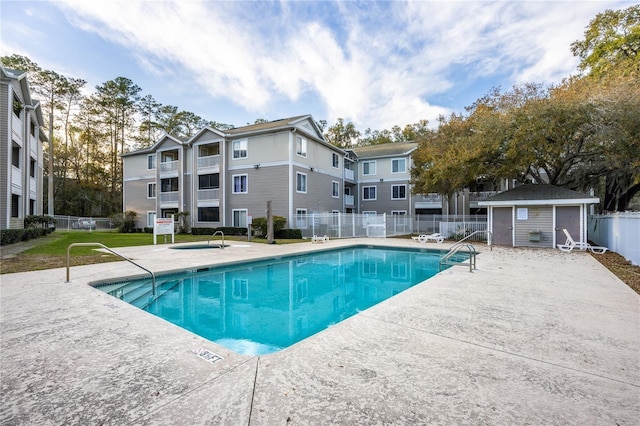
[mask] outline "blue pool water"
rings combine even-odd
[[[157,298],[152,297],[150,280],[111,284],[99,287],[103,291],[120,298],[168,321],[239,353],[253,355],[271,353],[287,347],[409,288],[438,273],[440,253],[421,250],[355,247],[214,268],[158,277],[156,290]]]

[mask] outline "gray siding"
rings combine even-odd
[[[293,214],[296,209],[307,209],[307,213],[322,212],[330,212],[333,210],[343,211],[343,195],[344,190],[342,181],[334,176],[298,167],[294,167],[293,174],[294,195],[293,196]],[[296,174],[298,172],[307,174],[307,193],[299,193],[295,191],[296,180]],[[332,181],[339,181],[339,198],[332,198]]]
[[[514,220],[515,226],[515,246],[540,247],[553,247],[553,206],[516,206],[514,213],[516,215]],[[528,220],[517,220],[517,214],[518,208],[528,208]],[[540,242],[530,241],[530,231],[541,230]]]
[[[288,217],[288,166],[271,166],[269,167],[251,168],[229,171],[226,183],[226,196],[227,202],[225,206],[226,222],[227,227],[232,225],[232,210],[237,209],[248,209],[248,214],[255,218],[262,217],[266,217],[266,202],[272,200],[272,210],[274,215]],[[233,175],[246,174],[248,179],[248,194],[233,194]],[[221,199],[221,206],[223,202]]]

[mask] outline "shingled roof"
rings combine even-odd
[[[480,205],[503,204],[507,202],[534,202],[539,201],[548,204],[563,204],[563,202],[594,203],[600,202],[598,198],[576,191],[548,184],[526,184],[490,197],[485,202],[479,202]]]
[[[411,142],[398,142],[394,143],[388,143],[352,148],[352,151],[360,158],[369,158],[384,157],[398,155],[405,155],[417,148],[418,144]]]

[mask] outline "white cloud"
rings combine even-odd
[[[353,121],[361,128],[379,129],[416,122],[424,117],[433,122],[437,115],[451,112],[448,108],[431,104],[428,99],[460,85],[497,76],[506,76],[512,82],[556,82],[574,72],[577,62],[569,50],[569,44],[582,36],[583,29],[598,12],[627,3],[563,2],[395,2],[370,3],[288,2],[124,1],[86,1],[68,0],[59,2],[72,24],[129,49],[140,65],[150,73],[199,85],[209,96],[230,101],[252,112],[263,112],[279,102],[313,98],[322,103],[330,122],[340,117]]]

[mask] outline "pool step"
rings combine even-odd
[[[156,283],[156,295],[154,299],[152,281],[148,280],[127,283],[107,293],[122,300],[139,308],[144,309],[155,299],[175,287],[179,282],[179,280],[175,280],[161,281]]]

